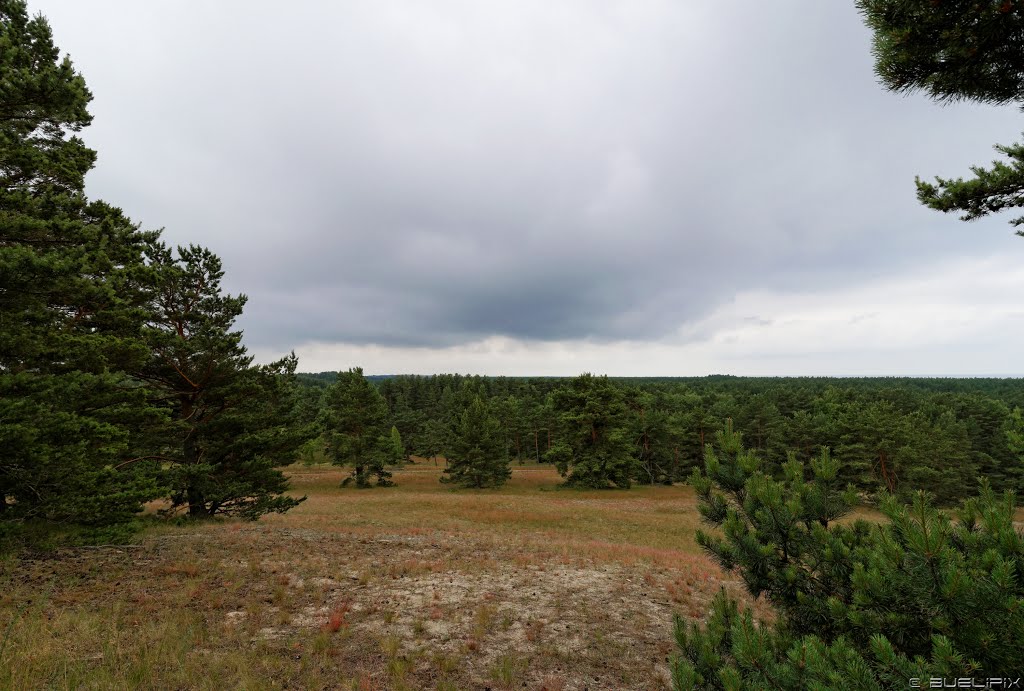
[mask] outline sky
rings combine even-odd
[[[81,135],[100,155],[86,192],[120,207],[145,229],[163,228],[167,243],[206,245],[224,260],[226,291],[249,296],[240,326],[250,352],[265,363],[294,349],[303,372],[363,367],[368,374],[454,372],[499,375],[573,375],[586,371],[616,376],[769,375],[1021,375],[1020,343],[1024,342],[1024,243],[1001,217],[969,224],[918,205],[913,177],[959,177],[997,157],[991,146],[1021,138],[1019,109],[936,102],[884,91],[873,72],[869,33],[850,2],[779,0],[767,4],[655,0],[465,0],[227,1],[29,0],[30,12],[41,12],[93,92],[93,124]]]

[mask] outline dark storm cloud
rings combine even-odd
[[[848,3],[508,2],[349,2],[328,9],[325,3],[74,3],[50,0],[33,5],[51,18],[59,46],[69,51],[94,91],[96,122],[85,136],[100,151],[100,166],[90,177],[90,192],[116,203],[148,227],[165,226],[168,241],[205,243],[224,257],[230,288],[251,296],[243,324],[250,344],[283,348],[311,341],[439,346],[499,335],[529,340],[616,339],[653,340],[674,333],[746,289],[814,292],[894,273],[933,258],[990,250],[1011,243],[1011,232],[999,223],[969,232],[915,205],[913,174],[958,174],[989,157],[991,143],[1017,138],[1018,114],[966,105],[947,108],[882,92],[871,72],[868,34]]]

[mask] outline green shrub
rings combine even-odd
[[[702,517],[720,530],[713,534],[698,532],[698,542],[726,569],[737,571],[751,596],[764,595],[780,614],[774,625],[759,624],[723,591],[716,598],[707,625],[687,624],[676,617],[675,635],[679,653],[672,666],[675,689],[872,689],[907,688],[916,676],[926,688],[929,678],[998,677],[1013,675],[1024,663],[1024,539],[1013,523],[1015,504],[1013,493],[997,496],[983,482],[979,496],[963,502],[955,520],[932,506],[925,493],[918,493],[909,505],[887,496],[880,505],[888,523],[835,523],[852,508],[852,493],[835,485],[839,464],[825,450],[811,462],[810,472],[792,458],[784,465],[785,478],[776,481],[761,471],[758,456],[742,448],[741,437],[728,426],[718,437],[718,449],[708,448],[704,472],[695,471],[691,481],[698,493]]]

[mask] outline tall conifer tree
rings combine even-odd
[[[292,355],[270,365],[255,367],[241,342],[242,332],[231,330],[246,301],[246,296],[223,295],[220,287],[223,271],[220,259],[207,249],[196,246],[178,248],[177,254],[159,244],[153,249],[152,264],[159,283],[154,291],[146,333],[151,355],[145,366],[135,374],[153,392],[153,400],[167,409],[171,424],[153,429],[152,452],[168,467],[163,474],[175,507],[183,506],[193,518],[227,513],[252,518],[271,511],[284,512],[300,501],[284,495],[287,481],[276,467],[292,462],[300,445],[311,435],[312,427],[303,423],[299,396],[293,380],[297,359]]]
[[[376,477],[378,486],[391,485],[391,475],[385,466],[391,439],[387,420],[388,414],[386,402],[371,382],[364,378],[362,368],[357,367],[344,372],[339,372],[336,381],[324,394],[324,409],[321,421],[324,429],[329,454],[334,464],[352,467],[352,474],[344,483],[354,481],[358,488],[370,487],[372,478]]]
[[[554,390],[550,396],[551,409],[557,420],[557,441],[545,455],[546,460],[555,464],[568,485],[596,488],[619,487],[630,487],[637,471],[636,464],[627,429],[627,413],[622,391],[604,376],[598,377],[585,373]]]
[[[130,384],[125,374],[146,358],[146,347],[139,337],[150,274],[143,261],[144,251],[157,235],[141,232],[115,207],[85,199],[84,178],[97,157],[75,134],[91,122],[87,107],[92,97],[82,77],[54,45],[50,29],[43,17],[29,18],[24,1],[0,0],[0,421],[0,519],[43,519],[74,523],[101,524],[125,520],[158,491],[153,481],[156,465],[132,458],[133,430],[157,414],[145,404],[144,392]]]

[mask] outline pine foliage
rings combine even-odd
[[[838,464],[825,450],[811,464],[809,475],[793,457],[785,465],[785,480],[775,481],[762,474],[758,457],[743,447],[740,437],[727,425],[715,450],[709,447],[704,472],[693,473],[703,519],[720,529],[717,535],[700,533],[697,540],[724,568],[737,571],[751,596],[765,595],[780,615],[775,625],[760,624],[723,591],[716,598],[707,625],[687,624],[677,616],[674,629],[679,656],[672,665],[675,689],[882,689],[906,687],[912,677],[997,677],[1017,669],[1024,656],[1024,537],[1014,524],[1014,494],[995,495],[984,483],[979,495],[963,502],[955,520],[933,507],[924,492],[916,494],[909,505],[890,495],[881,504],[886,524],[836,523],[851,509],[852,495],[836,486]]]
[[[606,376],[596,377],[588,373],[569,381],[552,391],[549,401],[551,410],[557,421],[558,440],[545,455],[545,460],[554,464],[565,479],[565,485],[600,489],[610,487],[629,488],[636,474],[636,464],[627,429],[627,411],[622,390],[609,381]]]
[[[873,48],[877,73],[887,88],[902,93],[919,90],[941,102],[967,100],[992,104],[1020,103],[1024,98],[1024,9],[1019,3],[1002,0],[857,0],[856,4],[873,34]],[[996,145],[995,149],[1009,160],[995,160],[990,168],[972,167],[973,179],[937,178],[933,184],[916,179],[918,199],[928,207],[945,212],[960,212],[962,220],[974,220],[1006,209],[1024,207],[1024,145],[1015,144],[1008,146]],[[1012,220],[1011,225],[1020,226],[1024,221],[1023,215]]]
[[[899,92],[922,90],[934,99],[945,102],[967,99],[992,104],[1004,104],[1019,100],[1024,92],[1024,53],[1020,49],[1024,39],[1024,10],[1015,3],[1002,0],[942,0],[856,0],[856,6],[873,32],[873,47],[878,75],[889,89]]]
[[[123,462],[131,456],[134,429],[160,415],[146,405],[146,399],[125,373],[146,356],[140,337],[148,277],[143,251],[156,234],[140,232],[118,209],[85,198],[84,179],[96,156],[75,134],[92,121],[87,109],[92,96],[68,58],[61,59],[45,18],[29,18],[23,1],[0,1],[0,287],[0,517],[5,521],[43,520],[51,522],[101,525],[127,521],[146,500],[158,495],[153,464]]]
[[[364,378],[362,368],[357,367],[344,372],[339,372],[335,383],[325,391],[323,400],[324,406],[320,423],[325,432],[328,453],[334,464],[352,467],[352,474],[344,483],[354,482],[358,488],[370,487],[374,476],[378,486],[390,486],[392,474],[385,467],[391,442],[386,402],[371,382]]]
[[[29,18],[24,1],[0,0],[0,450],[0,538],[30,520],[53,525],[101,527],[129,523],[147,501],[165,497],[195,516],[231,513],[250,517],[291,507],[298,501],[282,495],[287,483],[275,466],[291,460],[306,428],[292,423],[295,357],[264,367],[253,367],[232,326],[245,300],[219,293],[220,260],[198,246],[181,249],[177,257],[160,243],[158,232],[141,232],[118,208],[84,197],[84,178],[97,157],[76,134],[90,123],[90,92],[68,58],[61,58],[44,17]]]
[[[475,396],[462,414],[447,453],[448,464],[440,481],[473,488],[495,487],[503,485],[511,475],[508,448],[501,425],[497,417],[479,396]]]
[[[152,454],[165,468],[163,475],[175,509],[183,506],[193,518],[225,514],[254,518],[271,511],[284,512],[300,501],[284,495],[287,481],[276,467],[289,463],[312,431],[298,419],[299,401],[293,375],[297,362],[294,355],[269,365],[256,367],[241,342],[242,332],[231,330],[247,299],[223,294],[219,285],[224,274],[219,257],[199,246],[179,247],[176,253],[158,243],[151,251],[151,265],[157,277],[145,333],[151,356],[135,376],[147,386],[154,403],[165,408],[170,422],[151,431]]]
[[[389,441],[387,448],[388,458],[388,462],[393,465],[400,465],[405,463],[409,459],[400,432],[397,427],[393,425],[390,430]]]

